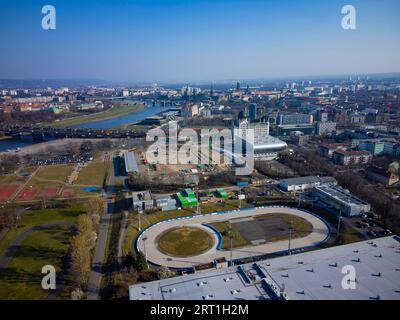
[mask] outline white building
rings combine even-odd
[[[234,128],[234,140],[238,139],[247,143],[251,143],[253,145],[254,155],[255,160],[272,160],[277,158],[279,152],[286,150],[287,146],[286,142],[280,140],[280,139],[270,136],[269,131],[269,123],[250,123],[248,119],[240,120],[238,126]],[[253,137],[255,141],[248,141],[252,139]]]
[[[315,188],[316,194],[321,202],[333,209],[339,212],[339,211],[345,216],[358,216],[371,210],[371,206],[367,203],[353,195],[348,191],[344,189],[339,186],[319,186]]]
[[[336,122],[325,122],[321,121],[316,124],[316,134],[319,135],[328,135],[336,131]]]
[[[244,265],[210,269],[167,279],[133,285],[129,286],[129,296],[130,300],[263,300],[400,300],[400,280],[399,273],[400,257],[399,250],[400,242],[398,236],[392,236],[333,247],[253,262]],[[349,278],[348,286],[343,285],[344,274],[341,270],[348,270],[348,265],[356,267],[355,279]],[[352,290],[354,284],[356,289]]]
[[[337,185],[337,182],[335,178],[331,177],[308,176],[304,176],[306,177],[291,178],[280,180],[279,187],[286,191],[290,192],[297,191],[303,191],[308,190],[314,188],[318,186],[329,185]]]

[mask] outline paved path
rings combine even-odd
[[[25,231],[18,236],[13,241],[2,256],[0,256],[0,273],[2,269],[6,269],[13,256],[18,249],[21,245],[24,240],[33,232],[47,229],[56,226],[69,226],[72,228],[74,225],[74,223],[69,221],[63,221],[59,222],[56,222],[39,225],[33,227]],[[48,296],[47,296],[46,300],[52,300],[57,299],[59,295],[63,290],[65,283],[66,270],[62,269],[61,272],[57,272],[57,278],[56,280],[57,286],[56,290],[50,291]]]
[[[0,269],[2,269],[6,268],[8,264],[17,250],[21,244],[25,239],[27,237],[34,231],[44,230],[50,228],[54,226],[69,226],[73,227],[74,223],[69,221],[63,221],[59,222],[56,222],[39,225],[33,227],[25,231],[16,237],[14,240],[6,250],[4,254],[0,257]]]
[[[124,258],[126,253],[125,254],[124,249],[123,247],[127,229],[128,225],[128,219],[129,213],[128,211],[124,211],[123,214],[120,232],[118,244],[118,260],[120,265],[123,266],[124,262]]]
[[[100,290],[102,274],[102,266],[104,261],[107,238],[111,217],[114,210],[114,200],[107,200],[107,204],[103,215],[101,219],[97,242],[96,243],[95,251],[92,263],[92,268],[89,277],[87,295],[88,300],[100,300]],[[105,195],[107,199],[113,194],[115,185],[115,179],[114,168],[111,162],[111,168]]]
[[[251,210],[239,211],[234,211],[223,214],[214,214],[167,222],[160,223],[149,228],[145,233],[147,238],[146,243],[147,258],[151,262],[158,265],[162,265],[174,268],[185,268],[204,263],[209,263],[218,258],[225,257],[229,262],[231,253],[230,250],[216,250],[215,246],[206,252],[197,256],[184,258],[180,257],[179,258],[167,255],[161,252],[158,248],[156,241],[157,237],[163,232],[171,228],[186,226],[198,226],[205,223],[211,223],[233,219],[242,218],[275,213],[290,214],[298,216],[308,221],[313,227],[313,231],[305,237],[292,239],[291,244],[292,250],[305,247],[318,245],[329,237],[329,227],[319,218],[309,213],[291,208],[286,208],[262,207]],[[237,259],[283,251],[288,249],[288,239],[283,241],[271,242],[259,245],[238,248],[234,248],[232,252],[232,258]],[[139,249],[144,253],[144,245],[141,237],[139,240]]]
[[[38,171],[40,167],[33,172],[31,174],[28,178],[26,182],[20,185],[18,189],[14,192],[14,194],[10,196],[9,201],[13,201],[16,200],[19,195],[26,187],[36,174]]]

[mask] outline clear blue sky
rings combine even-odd
[[[294,76],[393,72],[400,72],[400,0],[262,0],[224,1],[220,0],[198,1],[115,0],[111,1],[68,0],[0,0],[0,78],[95,78],[109,80],[138,81],[181,81],[268,78]],[[47,32],[41,28],[41,7],[46,4],[53,4],[57,11],[57,30]],[[357,30],[342,30],[341,25],[341,7],[346,4],[353,4],[357,10]]]

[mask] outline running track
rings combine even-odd
[[[290,214],[298,216],[308,221],[313,226],[313,230],[308,236],[291,240],[291,249],[293,250],[321,244],[329,238],[330,232],[329,226],[322,220],[316,216],[301,210],[285,207],[261,207],[248,210],[227,212],[222,214],[215,214],[196,217],[196,216],[186,219],[177,220],[162,222],[154,225],[145,230],[139,237],[137,243],[140,251],[144,252],[144,247],[142,239],[144,235],[147,237],[146,244],[147,258],[152,264],[167,266],[173,268],[188,268],[198,264],[209,263],[218,258],[225,257],[229,262],[231,254],[230,250],[217,250],[217,246],[215,242],[213,247],[206,252],[200,255],[186,258],[169,256],[161,252],[157,247],[156,240],[158,235],[171,228],[177,227],[188,226],[202,227],[216,240],[216,234],[208,228],[204,228],[202,224],[228,220],[275,213]],[[253,246],[237,248],[233,248],[232,257],[234,259],[246,258],[252,256],[256,256],[283,251],[288,249],[288,240],[274,242]]]

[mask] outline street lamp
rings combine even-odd
[[[244,194],[240,194],[238,195],[239,203],[239,209],[241,209],[242,205],[241,206],[242,200],[246,199],[245,198],[245,195]]]
[[[141,209],[140,211],[139,208],[141,206],[137,205],[136,204],[136,208],[138,216],[138,230],[141,231],[141,224],[140,213]]]
[[[144,250],[146,265],[147,270],[149,268],[147,260],[147,256],[146,243],[147,238],[146,236],[141,240],[143,240]]]
[[[339,238],[340,235],[340,227],[341,221],[342,211],[340,208],[339,213],[338,219],[337,234]]]
[[[233,239],[232,230],[230,227],[228,230],[228,234],[230,241],[230,266],[234,265],[233,264]]]
[[[289,234],[288,251],[288,254],[291,255],[291,244],[292,236],[293,226],[292,217],[290,217],[290,221]]]

